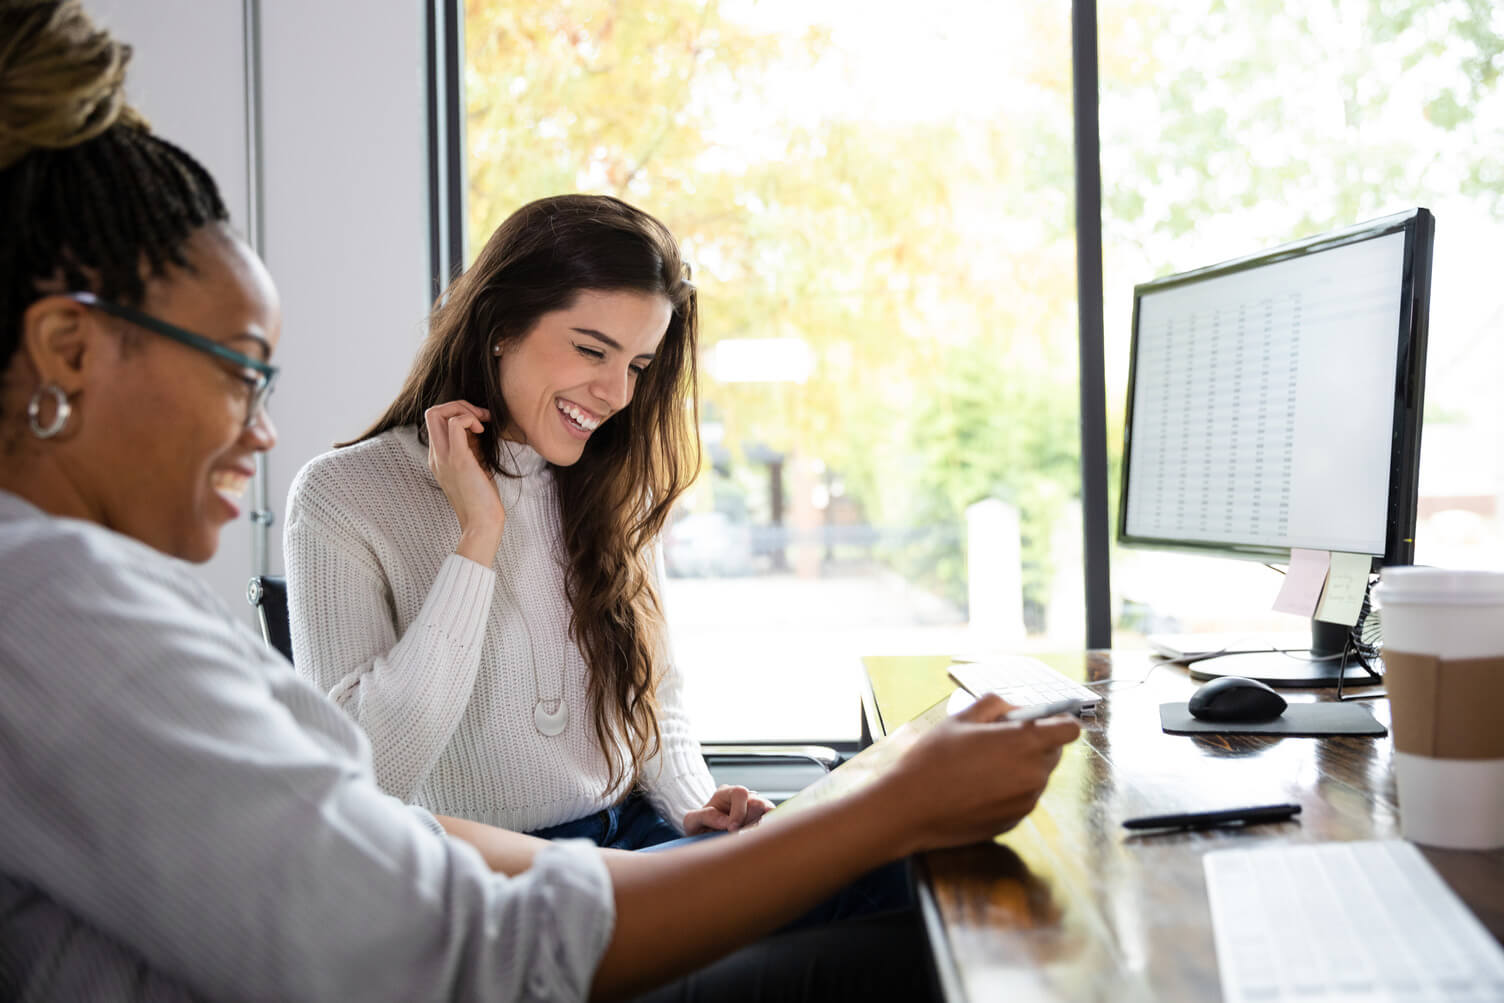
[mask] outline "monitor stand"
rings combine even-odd
[[[1187,664],[1192,680],[1202,681],[1227,676],[1251,678],[1273,687],[1308,687],[1337,686],[1349,627],[1312,619],[1312,648],[1283,651],[1247,652],[1209,656]],[[1346,671],[1341,681],[1343,685],[1360,685],[1379,682],[1379,677],[1367,669],[1353,657],[1349,657]]]

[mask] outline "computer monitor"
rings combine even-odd
[[[1292,547],[1365,554],[1379,566],[1412,563],[1434,221],[1427,209],[1418,209],[1136,286],[1117,540],[1122,544],[1272,562],[1289,561]],[[1348,629],[1313,620],[1313,646],[1301,657],[1243,654],[1195,662],[1192,676],[1245,675],[1276,685],[1335,685]],[[1347,678],[1359,679],[1365,672],[1354,666]]]

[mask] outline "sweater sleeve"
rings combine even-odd
[[[649,800],[662,817],[683,834],[685,813],[704,806],[717,787],[704,760],[699,741],[683,703],[683,679],[675,663],[665,627],[661,634],[659,653],[660,679],[657,690],[661,744],[659,752],[643,766],[641,781]],[[663,594],[661,577],[656,573],[662,562],[654,562],[655,588],[661,598]]]
[[[33,966],[34,978],[64,984],[141,986],[162,979],[188,989],[159,996],[289,1000],[494,1000],[584,998],[615,919],[609,877],[593,848],[563,843],[542,851],[529,871],[515,879],[493,875],[473,848],[432,834],[402,803],[377,791],[349,723],[253,642],[237,644],[223,623],[175,588],[129,569],[111,579],[86,566],[30,575],[27,588],[0,588],[0,748],[0,799],[12,808],[0,830],[0,873],[35,891],[31,909],[7,917],[7,922],[65,931],[48,940],[50,963]]]
[[[294,661],[299,673],[358,720],[371,741],[376,777],[382,789],[406,802],[413,799],[449,743],[465,712],[478,672],[496,578],[495,571],[453,553],[444,560],[417,617],[399,638],[392,608],[391,589],[370,546],[342,522],[330,517],[330,506],[304,473],[290,489],[285,537],[289,611]]]

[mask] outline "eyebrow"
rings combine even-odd
[[[248,339],[256,343],[261,349],[261,362],[269,361],[272,351],[271,345],[267,339],[254,333],[246,332],[234,335],[227,339],[229,343]]]
[[[621,344],[609,336],[597,330],[579,327],[575,327],[571,329],[580,334],[594,338],[617,351],[623,351]],[[652,361],[655,356],[651,353],[640,353],[634,358]]]

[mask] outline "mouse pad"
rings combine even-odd
[[[1185,702],[1160,704],[1161,729],[1170,734],[1256,734],[1301,737],[1317,737],[1333,735],[1355,735],[1384,736],[1388,730],[1374,718],[1367,708],[1355,703],[1292,703],[1274,720],[1263,722],[1219,722],[1205,721],[1192,717]]]

